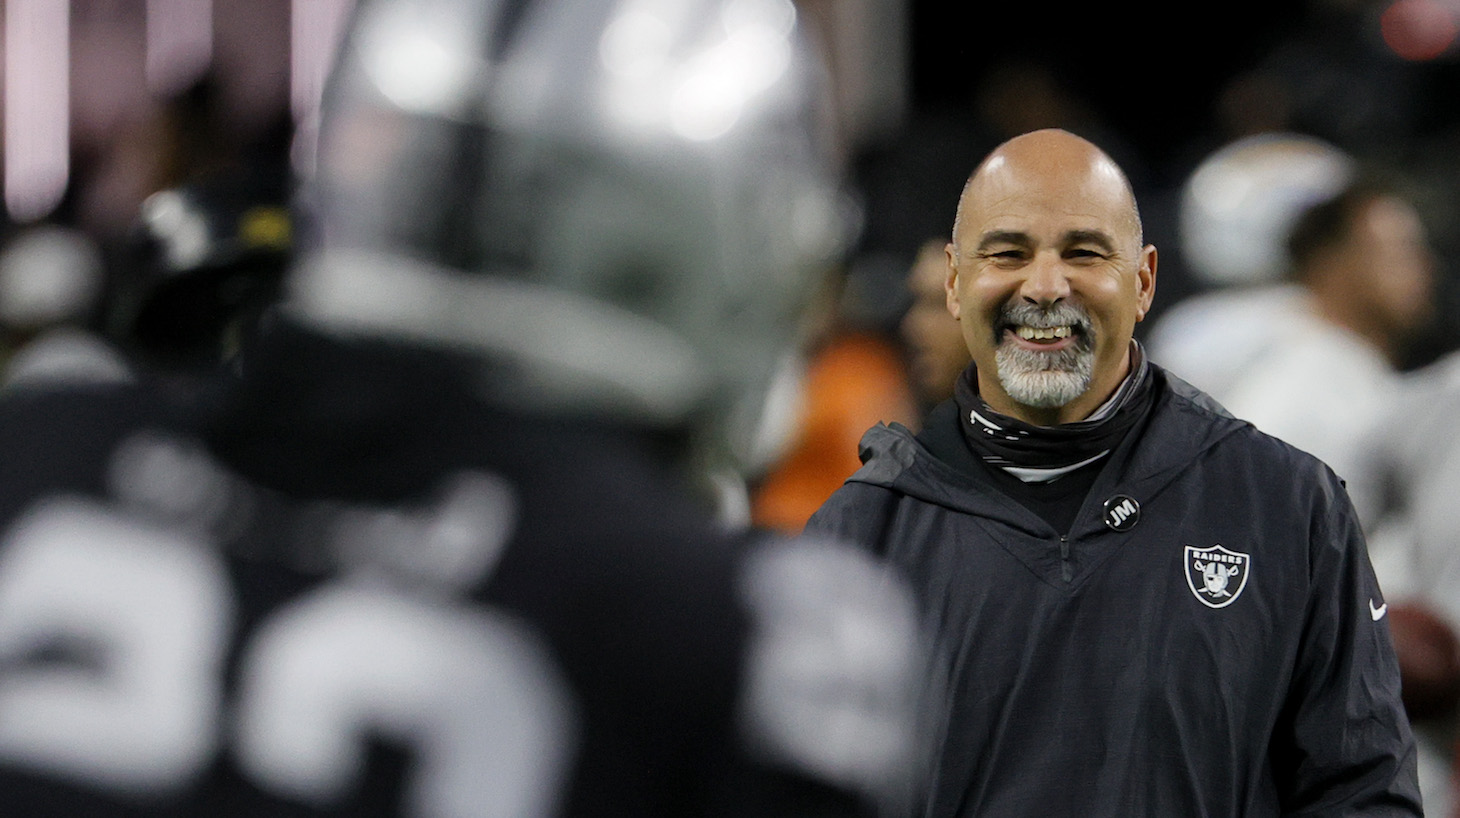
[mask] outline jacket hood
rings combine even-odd
[[[1248,422],[1234,418],[1212,397],[1153,363],[1155,405],[1146,419],[1136,426],[1114,450],[1089,497],[1121,493],[1152,498],[1209,449],[1231,435],[1252,427]],[[957,512],[997,519],[1022,529],[1037,525],[1036,519],[992,484],[960,470],[939,459],[902,424],[879,424],[865,432],[858,451],[864,465],[847,480],[881,486]]]

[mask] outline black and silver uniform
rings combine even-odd
[[[819,544],[780,542],[727,529],[711,519],[669,455],[676,441],[586,418],[538,417],[493,409],[447,359],[380,345],[364,349],[282,329],[227,385],[193,406],[171,406],[140,386],[14,393],[0,410],[0,815],[262,816],[266,815],[585,816],[857,814],[896,790],[905,774],[917,650],[910,597],[856,552]]]

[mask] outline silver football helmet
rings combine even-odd
[[[820,65],[802,36],[791,0],[380,0],[360,7],[325,99],[316,169],[303,186],[307,254],[291,279],[290,307],[331,332],[383,335],[478,353],[495,361],[492,396],[515,406],[608,414],[662,426],[682,426],[744,467],[765,457],[766,398],[775,392],[810,297],[850,239]]]
[[[1337,193],[1354,174],[1353,161],[1344,151],[1322,140],[1298,133],[1274,132],[1245,137],[1229,143],[1202,160],[1182,186],[1179,210],[1179,237],[1184,256],[1202,284],[1213,287],[1271,284],[1283,278],[1288,270],[1286,237],[1299,215],[1309,207]]]

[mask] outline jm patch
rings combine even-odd
[[[1125,532],[1134,528],[1140,517],[1140,505],[1135,499],[1125,495],[1115,495],[1104,502],[1104,523],[1111,529],[1118,532]]]
[[[1218,544],[1202,550],[1188,544],[1184,549],[1186,577],[1189,588],[1199,601],[1212,608],[1222,608],[1232,603],[1243,591],[1251,571],[1251,555],[1232,551]]]

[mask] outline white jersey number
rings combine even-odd
[[[412,596],[349,578],[333,581],[271,614],[245,647],[236,723],[223,729],[222,666],[235,606],[225,567],[202,537],[143,522],[93,501],[57,498],[23,516],[0,543],[0,763],[102,787],[117,793],[156,794],[185,787],[212,762],[221,741],[230,740],[247,773],[267,790],[302,802],[325,805],[347,794],[356,781],[370,735],[385,735],[408,744],[416,760],[407,798],[410,815],[547,816],[570,758],[572,722],[567,693],[550,661],[527,628],[493,612]]]
[[[417,774],[408,797],[413,816],[547,817],[566,762],[570,722],[552,666],[524,630],[507,620],[448,605],[430,605],[383,589],[340,587],[324,589],[276,614],[250,646],[240,720],[239,751],[251,776],[270,789],[306,803],[329,804],[352,789],[362,772],[365,747],[361,738],[373,731],[410,743],[415,753]]]
[[[117,515],[82,500],[58,499],[34,509],[9,532],[0,555],[0,655],[5,658],[0,680],[0,756],[8,762],[102,784],[117,790],[166,790],[183,785],[210,759],[218,731],[220,663],[231,615],[231,596],[221,564],[203,547],[178,534]]]

